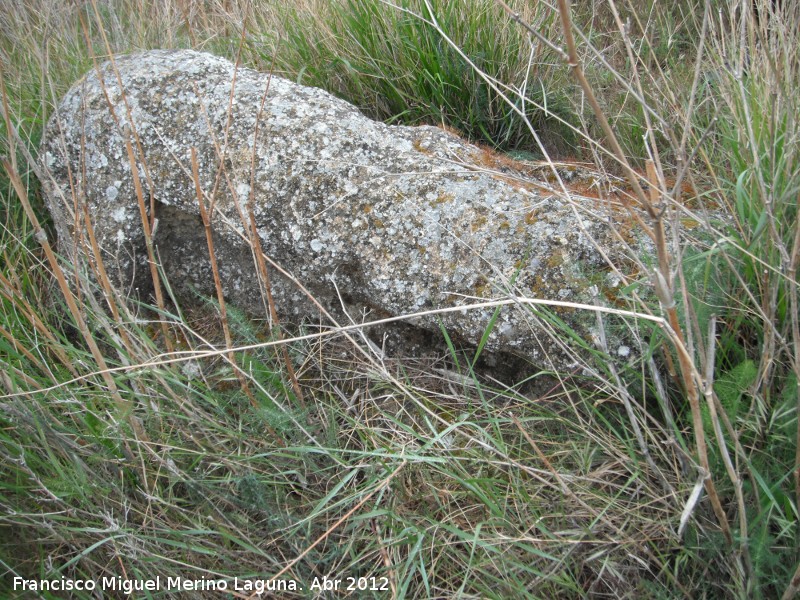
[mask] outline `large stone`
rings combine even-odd
[[[153,291],[139,205],[125,142],[131,140],[148,212],[152,201],[155,247],[161,265],[176,296],[186,298],[189,290],[214,297],[214,285],[190,160],[194,148],[206,204],[214,203],[212,220],[217,258],[226,299],[252,315],[265,315],[258,271],[248,240],[250,198],[262,250],[304,285],[342,323],[409,314],[515,295],[592,304],[613,294],[618,281],[597,247],[618,264],[625,264],[624,249],[611,230],[624,217],[587,198],[581,208],[523,176],[516,165],[435,127],[400,127],[371,121],[351,105],[323,91],[233,65],[225,59],[192,51],[156,51],[120,57],[90,73],[67,93],[47,128],[40,158],[52,177],[44,183],[58,235],[60,253],[79,267],[90,250],[78,205],[86,203],[110,278],[126,295]],[[525,307],[507,306],[500,311],[485,348],[525,356],[542,366],[568,367],[574,361],[545,323]],[[441,322],[454,339],[478,345],[493,316],[492,308],[414,317],[413,326],[438,333]],[[309,316],[319,323],[319,312],[292,280],[271,269],[272,290],[282,322],[298,323]],[[558,313],[578,335],[591,340],[597,320],[591,312],[571,309]]]

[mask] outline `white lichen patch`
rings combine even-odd
[[[118,223],[124,223],[127,219],[127,212],[126,207],[122,206],[115,209],[111,211],[110,215],[113,220]],[[116,188],[112,187],[107,188],[107,194],[106,196],[109,201],[111,201],[117,197]],[[114,190],[115,192],[113,195],[108,193],[108,190]]]
[[[239,183],[236,187],[237,194],[241,204],[245,205],[249,201],[250,193],[251,189],[249,184],[243,183]]]
[[[108,202],[114,202],[119,195],[119,191],[118,187],[112,185],[107,187],[105,195]],[[124,219],[124,215],[123,213],[122,219]]]

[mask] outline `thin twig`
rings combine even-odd
[[[225,339],[228,361],[233,367],[242,390],[248,397],[253,407],[257,409],[259,405],[249,386],[242,370],[238,366],[233,347],[233,343],[228,322],[226,305],[214,247],[211,222],[206,208],[199,176],[199,170],[196,153],[196,149],[192,147],[190,151],[193,179],[201,217],[204,227],[209,253],[209,258],[215,285],[220,314],[220,319]],[[265,423],[265,427],[278,444],[285,447],[286,443],[277,432]]]
[[[659,262],[659,269],[654,272],[654,286],[668,319],[678,353],[680,369],[691,409],[696,446],[701,467],[705,470],[705,486],[718,522],[728,542],[732,542],[732,536],[727,518],[712,478],[705,437],[697,387],[695,383],[696,370],[686,349],[672,289],[668,255],[663,227],[662,215],[644,192],[638,181],[638,176],[630,165],[582,69],[572,31],[572,23],[568,0],[557,0],[569,58],[569,64],[606,136],[606,141],[611,147],[623,168],[637,198],[654,224],[654,229],[651,233],[656,246]],[[634,214],[633,208],[628,205],[629,211]]]
[[[255,213],[255,181],[257,150],[258,144],[254,142],[251,157],[250,180],[250,188],[247,206],[247,213],[249,224],[248,230],[251,248],[253,249],[263,289],[267,302],[267,308],[270,318],[272,327],[279,341],[283,339],[283,332],[272,293],[272,287],[268,269],[257,228]],[[287,374],[295,394],[301,407],[306,410],[304,396],[288,351],[287,344],[282,344],[280,348]],[[274,57],[273,60],[259,110],[256,116],[253,135],[254,140],[258,140],[259,127],[269,90],[274,64]]]
[[[376,494],[381,491],[388,485],[407,463],[404,459],[380,484],[340,518],[309,546],[294,559],[285,566],[276,574],[270,578],[270,581],[274,581],[290,570],[296,564],[344,523]],[[258,594],[255,592],[248,598],[251,600]]]

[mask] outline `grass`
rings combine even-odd
[[[113,0],[76,6],[37,0],[0,9],[2,88],[0,207],[0,558],[2,595],[23,598],[12,579],[147,581],[159,576],[253,584],[276,576],[306,589],[285,596],[307,597],[316,578],[375,577],[375,597],[793,597],[800,587],[798,563],[800,344],[797,272],[800,258],[798,138],[798,4],[784,1],[781,15],[757,0],[758,15],[713,2],[591,4],[568,11],[519,2],[519,22],[497,2],[369,1],[270,3]],[[285,341],[297,332],[267,329],[213,298],[159,308],[113,302],[110,312],[92,304],[94,280],[81,281],[81,302],[52,282],[54,273],[76,278],[69,265],[47,259],[35,221],[49,229],[32,157],[56,102],[74,81],[109,53],[164,46],[201,48],[329,90],[375,117],[393,122],[440,124],[498,149],[560,160],[593,161],[598,172],[628,177],[617,189],[598,188],[599,199],[618,202],[656,241],[657,255],[641,260],[638,279],[621,281],[614,306],[661,319],[664,325],[647,332],[649,354],[624,368],[609,360],[603,339],[582,342],[582,372],[530,372],[520,381],[498,381],[477,368],[477,354],[454,347],[441,360],[377,360],[345,335]],[[638,327],[633,319],[605,315],[597,331]],[[561,320],[536,308],[557,336],[574,337]],[[169,346],[196,353],[190,360],[170,361]],[[572,201],[569,184],[553,169],[566,201]],[[569,69],[558,49],[574,54]]]
[[[521,91],[515,105],[535,127],[547,132],[551,149],[565,148],[576,139],[574,133],[559,121],[572,117],[562,88],[565,80],[554,68],[554,55],[548,48],[531,50],[523,30],[516,26],[493,0],[471,2],[468,8],[456,3],[407,1],[399,3],[393,11],[372,0],[354,0],[325,4],[315,12],[293,6],[281,14],[285,39],[251,42],[256,53],[267,64],[305,84],[328,89],[362,109],[372,118],[409,124],[429,123],[448,126],[474,139],[507,150],[517,149],[538,152],[527,130],[526,123],[472,67],[471,62],[502,86]],[[519,3],[525,18],[544,30],[553,31],[556,24],[553,12]],[[434,25],[441,27],[460,49],[461,53],[443,39]]]

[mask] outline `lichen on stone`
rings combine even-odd
[[[67,93],[47,129],[41,155],[54,180],[44,183],[63,254],[77,265],[88,250],[75,225],[73,190],[79,190],[78,202],[87,204],[106,267],[119,289],[145,291],[152,286],[132,170],[127,158],[126,141],[133,144],[148,211],[152,201],[159,224],[154,243],[173,292],[215,294],[190,157],[194,150],[205,206],[214,206],[212,221],[217,258],[227,299],[249,313],[264,315],[259,272],[248,242],[250,201],[262,250],[308,289],[342,323],[361,314],[410,315],[421,310],[463,306],[489,298],[523,295],[591,304],[599,299],[575,281],[585,273],[608,271],[594,244],[602,244],[607,255],[622,260],[624,249],[609,232],[616,215],[595,206],[583,217],[567,202],[509,178],[514,161],[504,162],[502,177],[486,168],[486,152],[438,128],[390,126],[369,120],[354,107],[324,91],[240,67],[212,55],[191,51],[155,51],[119,57],[91,72]],[[535,333],[538,321],[526,307],[504,307],[485,346],[486,352],[509,351],[549,367],[573,364],[561,345]],[[489,325],[494,311],[483,309],[414,317],[414,325],[437,333],[443,325],[454,338],[477,345]],[[272,292],[283,321],[298,323],[317,311],[288,277],[272,272]],[[596,317],[586,311],[562,312],[572,330],[588,335]],[[629,242],[641,250],[643,242],[631,234]],[[344,315],[340,295],[354,314]]]

